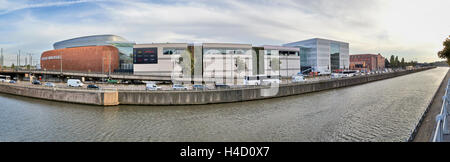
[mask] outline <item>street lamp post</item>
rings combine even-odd
[[[63,64],[62,60],[63,58],[61,52],[60,55],[60,70],[62,75]]]
[[[112,57],[110,53],[109,55],[109,77],[111,74],[111,57]]]

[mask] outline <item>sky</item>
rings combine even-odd
[[[217,42],[238,43],[247,43],[255,45],[278,45],[313,38],[322,38],[336,40],[350,43],[350,54],[375,54],[380,53],[387,58],[393,55],[405,58],[406,61],[432,62],[442,60],[437,57],[437,52],[443,49],[442,43],[450,34],[450,22],[448,16],[449,0],[311,0],[125,0],[0,0],[0,46],[4,52],[6,65],[16,62],[17,53],[21,50],[22,62],[29,53],[33,56],[33,60],[37,61],[42,52],[53,49],[53,43],[59,41],[82,36],[105,34],[112,34],[121,36],[136,43],[179,42],[213,43]]]

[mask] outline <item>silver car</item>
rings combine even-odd
[[[187,90],[187,87],[184,86],[179,84],[174,84],[172,87],[173,90]]]
[[[55,87],[55,84],[50,82],[48,82],[44,84],[46,85],[44,86],[49,87]]]

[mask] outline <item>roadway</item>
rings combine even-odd
[[[170,81],[172,80],[171,76],[151,75],[138,75],[126,74],[114,73],[110,74],[94,73],[71,72],[63,71],[64,72],[57,71],[53,71],[33,70],[0,70],[0,74],[5,75],[23,75],[27,74],[40,75],[46,75],[67,76],[81,77],[92,78],[107,78],[123,80],[143,80],[164,81]]]

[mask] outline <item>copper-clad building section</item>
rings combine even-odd
[[[61,65],[63,71],[91,72],[102,72],[106,73],[110,71],[113,72],[114,70],[119,68],[119,52],[117,48],[113,46],[88,46],[86,47],[80,47],[68,48],[46,51],[41,56],[41,68],[44,70],[58,71],[61,70]]]

